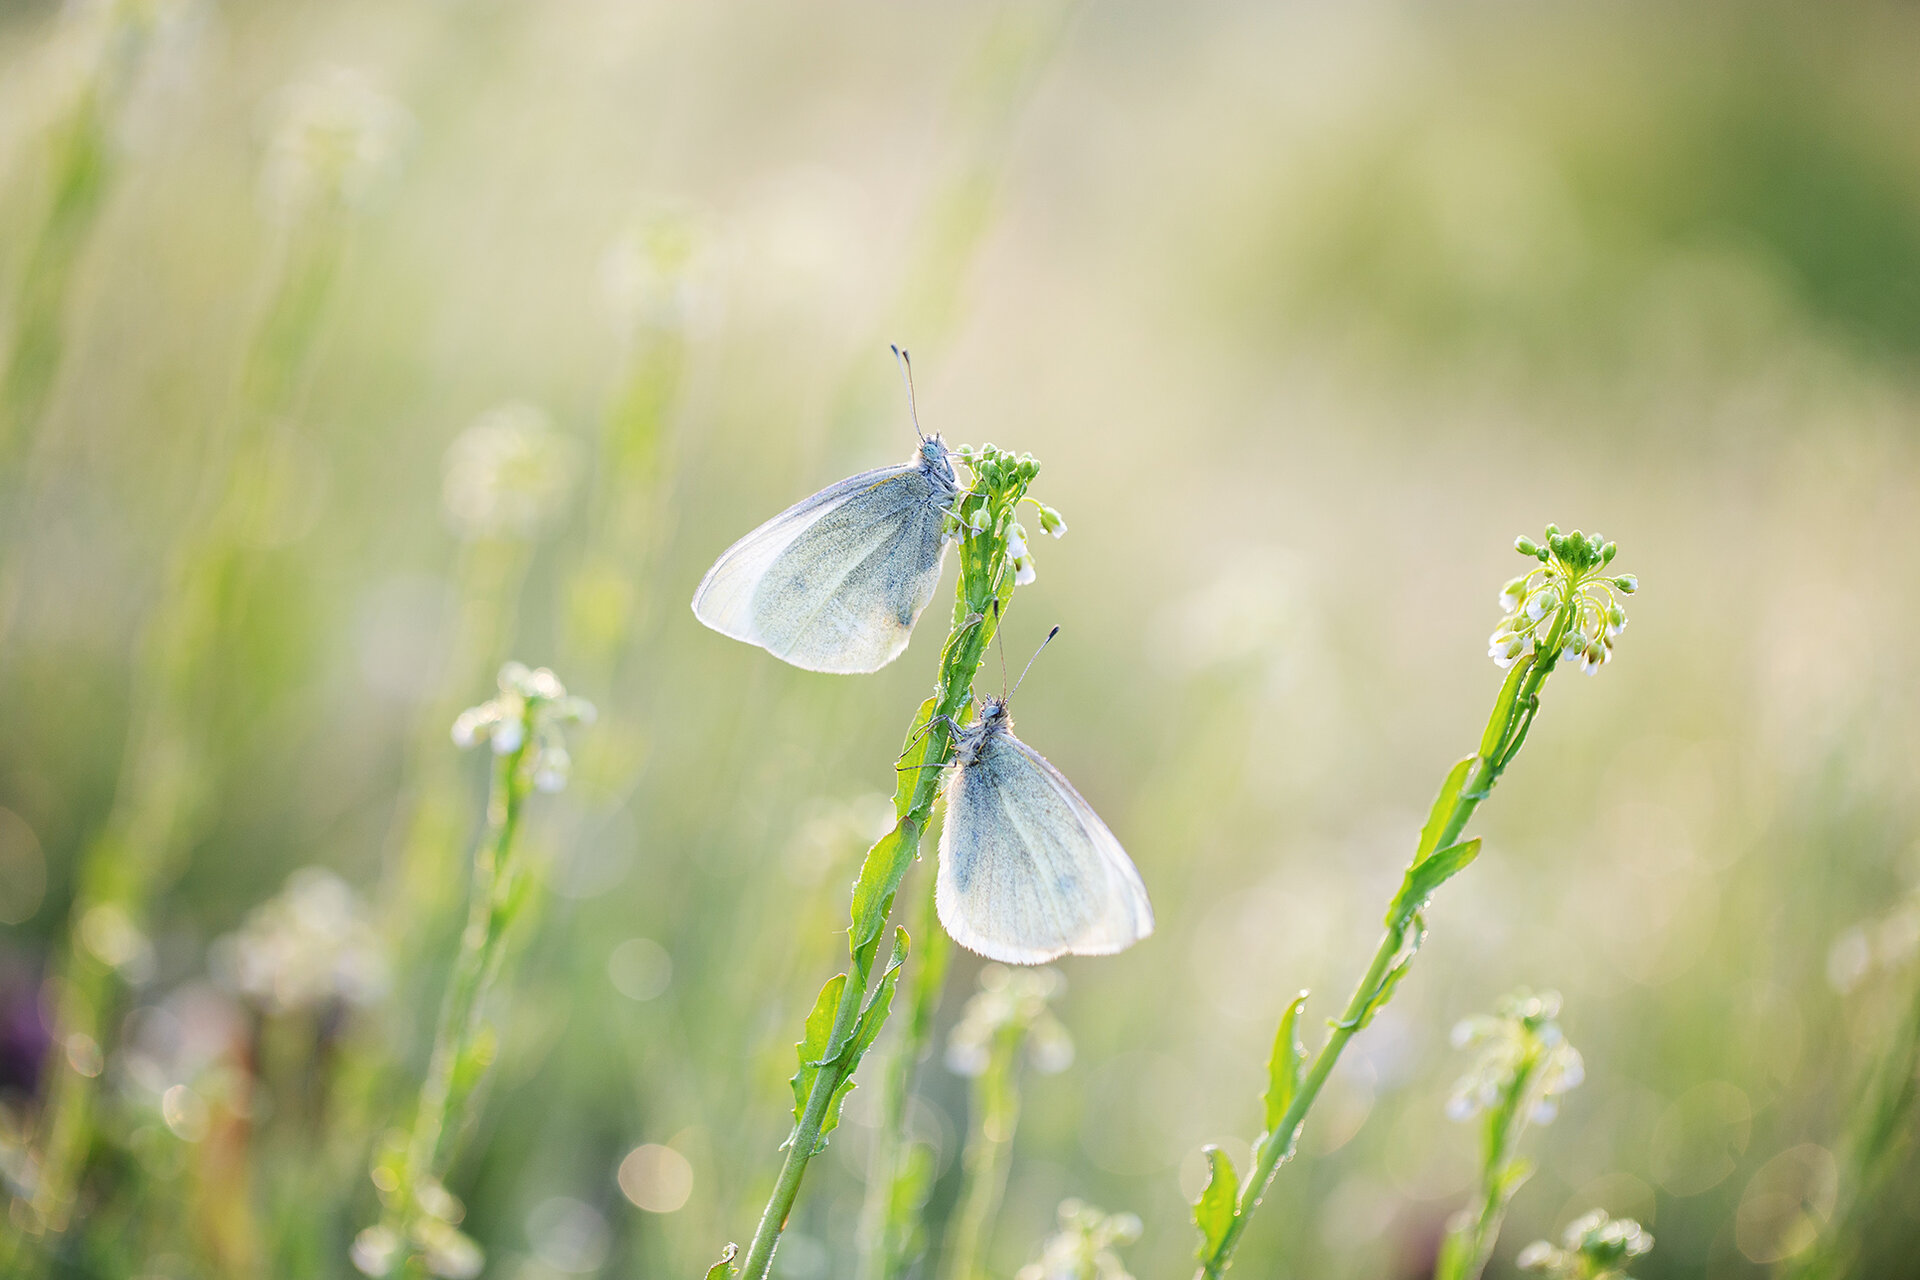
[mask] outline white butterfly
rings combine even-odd
[[[1153,913],[1138,872],[1112,833],[1061,773],[1013,734],[1006,698],[988,698],[975,722],[957,732],[936,881],[936,907],[943,926],[960,945],[994,960],[1017,964],[1040,964],[1066,954],[1098,955],[1119,952],[1153,932]]]
[[[938,435],[923,440],[909,463],[861,473],[822,490],[752,531],[723,553],[696,589],[692,607],[699,620],[716,631],[759,646],[795,666],[820,672],[865,673],[883,668],[905,649],[913,627],[935,591],[949,541],[943,525],[959,491],[950,453]]]

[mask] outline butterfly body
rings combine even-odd
[[[933,597],[946,551],[945,519],[959,491],[950,452],[937,436],[922,441],[909,463],[858,474],[816,493],[746,535],[724,553],[701,581],[692,602],[697,618],[716,631],[762,647],[786,661],[810,670],[839,673],[874,672],[903,652],[918,617]]]
[[[936,882],[936,906],[944,927],[963,946],[995,960],[1036,965],[1066,954],[1098,955],[1115,953],[1152,933],[1152,910],[1138,872],[1108,828],[1060,772],[1013,734],[1005,699],[987,699],[976,722],[958,731]]]

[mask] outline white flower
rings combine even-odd
[[[215,945],[224,980],[247,997],[276,1014],[314,1008],[335,1000],[356,1006],[370,1005],[385,995],[388,986],[387,965],[378,934],[348,884],[330,870],[309,866],[293,873],[281,894],[254,909],[240,929]]]
[[[667,332],[710,328],[722,309],[723,248],[705,219],[689,210],[658,210],[638,219],[614,241],[601,260],[600,275],[604,296],[620,330],[629,336],[644,330]]]
[[[262,177],[265,198],[282,218],[291,218],[307,210],[330,203],[349,208],[361,207],[396,173],[414,126],[405,108],[379,92],[359,73],[343,68],[327,68],[283,90],[276,105],[278,117],[269,142]]]
[[[483,414],[454,440],[446,455],[442,502],[449,522],[465,538],[501,537],[524,538],[533,536],[559,513],[571,496],[578,469],[578,448],[572,439],[556,431],[546,413],[534,405],[516,402],[501,406]]]
[[[1026,559],[1028,555],[1028,548],[1023,527],[1016,522],[1010,531],[1007,542],[1007,555],[1016,562]]]
[[[491,748],[495,755],[508,755],[518,750],[525,742],[525,726],[518,717],[501,719],[491,733]]]

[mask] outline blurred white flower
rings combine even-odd
[[[1631,1280],[1624,1272],[1625,1265],[1652,1250],[1654,1239],[1633,1219],[1612,1219],[1602,1210],[1595,1209],[1573,1221],[1562,1235],[1564,1248],[1557,1248],[1545,1241],[1536,1241],[1521,1250],[1515,1262],[1523,1270],[1544,1272],[1553,1280]]]
[[[484,413],[454,440],[446,455],[443,488],[443,508],[455,531],[468,540],[492,537],[527,538],[536,534],[562,510],[571,495],[579,469],[578,447],[571,438],[557,431],[545,411],[525,402],[511,402]]]
[[[1075,1199],[1063,1200],[1058,1209],[1060,1229],[1046,1240],[1039,1259],[1016,1272],[1016,1280],[1132,1280],[1114,1249],[1138,1240],[1143,1228],[1139,1218],[1131,1213],[1109,1214]]]
[[[980,989],[968,1002],[949,1039],[945,1060],[950,1070],[962,1076],[976,1077],[985,1073],[997,1052],[1012,1053],[1026,1042],[1032,1067],[1045,1074],[1057,1073],[1071,1065],[1074,1051],[1070,1035],[1049,1010],[1049,1003],[1065,989],[1065,978],[1053,968],[1015,970],[999,964],[988,964],[980,974]]]
[[[1557,1113],[1557,1098],[1582,1083],[1585,1068],[1579,1053],[1565,1040],[1556,1021],[1561,999],[1553,992],[1534,994],[1522,991],[1503,999],[1496,1015],[1467,1018],[1455,1026],[1451,1038],[1455,1048],[1484,1046],[1472,1069],[1457,1082],[1446,1108],[1449,1118],[1460,1122],[1483,1112],[1507,1108],[1538,1123],[1549,1123]]]
[[[560,732],[568,724],[591,724],[597,713],[586,699],[570,696],[555,674],[547,668],[531,669],[516,661],[505,664],[498,675],[499,696],[462,712],[453,723],[451,735],[455,745],[463,749],[477,745],[484,737],[496,756],[512,756],[527,747],[531,733],[531,776],[536,789],[551,793],[563,790],[570,773],[571,759]]]
[[[285,220],[330,204],[354,210],[364,205],[397,171],[414,128],[411,116],[398,102],[376,90],[359,72],[338,67],[324,69],[284,89],[277,97],[261,182],[268,205]]]
[[[216,943],[216,967],[234,989],[269,1012],[283,1015],[337,1003],[357,1007],[369,1006],[385,996],[390,979],[380,937],[351,888],[334,872],[316,866],[294,871],[281,894],[254,909],[240,929]]]
[[[614,240],[601,259],[600,277],[603,294],[617,326],[629,338],[642,331],[701,331],[714,326],[723,307],[724,252],[722,243],[708,220],[687,210],[659,210],[640,217]]]

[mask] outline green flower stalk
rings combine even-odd
[[[1015,1280],[1134,1280],[1116,1253],[1117,1248],[1137,1241],[1143,1228],[1140,1219],[1131,1213],[1109,1214],[1073,1198],[1060,1203],[1058,1214],[1061,1229],[1047,1239],[1039,1259],[1018,1270]]]
[[[1556,993],[1533,994],[1521,991],[1503,1000],[1496,1015],[1466,1019],[1456,1026],[1452,1038],[1457,1047],[1481,1046],[1481,1053],[1472,1070],[1460,1080],[1448,1104],[1448,1117],[1459,1120],[1482,1116],[1481,1166],[1473,1204],[1451,1221],[1436,1264],[1435,1280],[1477,1280],[1490,1258],[1508,1205],[1521,1184],[1532,1174],[1531,1164],[1518,1155],[1519,1142],[1529,1122],[1549,1123],[1557,1112],[1557,1098],[1580,1083],[1584,1070],[1580,1054],[1566,1042],[1555,1019],[1561,1003]]]
[[[1560,661],[1577,659],[1590,675],[1604,665],[1627,619],[1620,599],[1638,588],[1634,577],[1607,574],[1617,548],[1597,534],[1564,533],[1549,524],[1543,545],[1522,536],[1515,549],[1540,565],[1506,585],[1500,600],[1507,615],[1491,639],[1490,655],[1507,673],[1477,750],[1450,770],[1423,826],[1413,859],[1385,915],[1385,931],[1368,969],[1311,1061],[1298,1036],[1298,1022],[1308,994],[1297,995],[1283,1013],[1269,1064],[1269,1085],[1264,1095],[1265,1129],[1253,1147],[1253,1168],[1244,1181],[1221,1149],[1206,1147],[1210,1177],[1192,1213],[1200,1235],[1197,1280],[1215,1280],[1226,1272],[1247,1222],[1281,1166],[1293,1154],[1305,1119],[1349,1040],[1367,1026],[1403,980],[1426,935],[1423,911],[1434,893],[1478,856],[1480,839],[1461,840],[1465,827],[1523,746],[1539,707],[1541,690]]]
[[[1593,1210],[1574,1221],[1564,1232],[1562,1248],[1539,1240],[1522,1249],[1516,1260],[1521,1270],[1544,1273],[1551,1280],[1633,1280],[1624,1269],[1629,1263],[1651,1251],[1654,1239],[1633,1219],[1612,1219],[1602,1210]]]
[[[560,732],[566,724],[591,722],[594,709],[582,699],[570,697],[551,671],[510,663],[499,674],[499,696],[460,715],[451,732],[462,749],[487,741],[494,756],[486,828],[475,851],[468,920],[441,1008],[435,1042],[409,1132],[388,1142],[371,1173],[385,1209],[380,1223],[359,1233],[352,1250],[352,1261],[367,1276],[388,1276],[406,1267],[455,1280],[477,1275],[483,1262],[478,1246],[457,1229],[464,1209],[441,1183],[470,1099],[494,1058],[498,1040],[483,1018],[485,998],[500,974],[510,927],[528,901],[533,879],[520,853],[519,837],[525,803],[533,791],[554,792],[564,788],[570,761]]]
[[[934,1151],[927,1143],[910,1141],[905,1127],[915,1071],[928,1054],[936,1015],[952,951],[952,942],[937,922],[934,877],[927,877],[917,922],[923,941],[919,963],[909,977],[909,1002],[906,1022],[884,1066],[874,1142],[859,1232],[860,1280],[894,1280],[905,1273],[926,1244],[922,1212],[934,1178]]]
[[[969,1002],[950,1039],[946,1060],[950,1069],[971,1079],[969,1132],[962,1154],[963,1181],[958,1212],[949,1228],[942,1271],[943,1280],[984,1280],[982,1257],[1005,1190],[1010,1151],[1019,1116],[1019,1069],[1024,1055],[1037,1070],[1050,1073],[1062,1070],[1072,1061],[1072,1042],[1048,1006],[1065,985],[1060,973],[1050,969],[1014,971],[996,963],[983,969],[979,991]]]
[[[956,451],[971,473],[971,484],[953,504],[961,567],[949,634],[941,650],[935,690],[913,717],[897,769],[896,826],[869,850],[852,890],[849,971],[833,977],[820,992],[797,1047],[799,1068],[794,1077],[794,1125],[776,1181],[738,1274],[753,1280],[765,1278],[811,1159],[823,1149],[839,1115],[856,1068],[885,1023],[909,942],[905,928],[896,928],[888,963],[875,982],[881,943],[901,883],[915,860],[939,793],[942,773],[952,756],[952,725],[962,722],[973,699],[972,684],[1015,588],[1016,567],[1008,546],[1018,525],[1014,514],[1038,470],[1038,462],[988,446]],[[730,1260],[713,1268],[713,1275],[737,1274]]]

